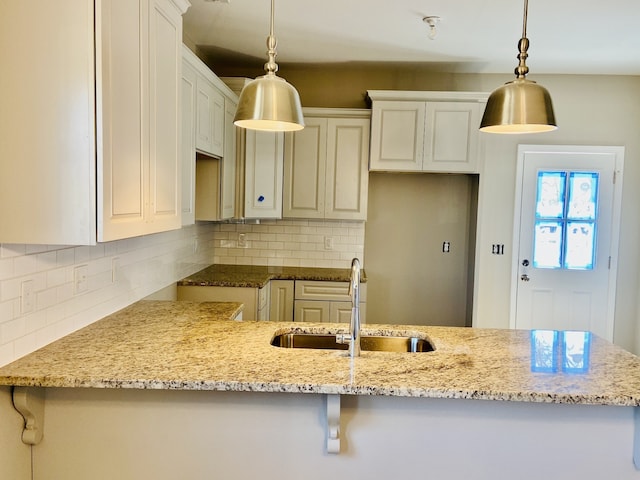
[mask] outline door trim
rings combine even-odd
[[[516,307],[519,276],[520,214],[522,207],[522,199],[524,164],[524,158],[527,153],[582,153],[586,154],[595,153],[615,154],[613,202],[612,209],[610,258],[608,290],[608,299],[606,325],[606,339],[613,342],[616,298],[616,288],[622,197],[624,157],[625,150],[623,146],[552,145],[537,145],[519,144],[517,151],[517,166],[515,182],[515,195],[513,225],[512,272],[510,290],[510,311],[509,326],[513,329],[516,325]]]

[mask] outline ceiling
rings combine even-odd
[[[523,0],[277,0],[275,6],[275,35],[278,40],[278,62],[282,64],[301,63],[321,64],[339,62],[430,63],[436,68],[454,72],[499,73],[511,72],[517,64],[517,43],[522,34]],[[640,0],[609,0],[605,2],[569,0],[530,0],[527,35],[531,43],[528,62],[532,74],[546,73],[640,75]],[[183,18],[186,41],[223,60],[262,66],[267,56],[265,43],[269,28],[270,0],[190,0],[191,6]],[[421,20],[428,15],[441,16],[435,40],[428,39],[429,27]]]

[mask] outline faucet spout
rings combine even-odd
[[[360,356],[361,350],[360,340],[361,326],[360,321],[359,300],[361,272],[361,266],[358,258],[354,258],[351,265],[350,292],[352,303],[352,308],[350,322],[350,333],[349,352],[351,357]]]
[[[358,258],[354,258],[351,264],[351,268],[348,293],[351,298],[352,307],[350,321],[350,330],[348,334],[340,334],[336,335],[336,342],[344,344],[349,343],[349,354],[352,358],[360,355],[361,351],[361,345],[360,341],[361,333],[361,329],[359,305],[359,298],[361,274],[361,265]]]

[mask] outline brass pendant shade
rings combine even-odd
[[[295,88],[285,80],[273,74],[267,74],[253,80],[244,87],[241,93],[234,121],[237,126],[249,129],[271,131],[294,131],[304,129],[304,122],[299,95]]]
[[[533,81],[521,77],[507,83],[493,91],[488,100],[481,123],[480,130],[489,133],[510,133],[514,134],[547,132],[557,129],[551,98],[549,93],[545,88]]]
[[[525,79],[529,69],[526,64],[528,53],[529,41],[526,35],[528,0],[524,2],[523,35],[518,44],[519,52],[518,56],[519,64],[515,69],[516,79],[503,85],[492,92],[488,100],[479,130],[490,133],[504,133],[508,134],[537,133],[552,131],[557,129],[550,93],[536,82]]]
[[[248,129],[270,131],[296,131],[304,128],[304,121],[299,94],[292,85],[276,75],[279,66],[275,63],[277,41],[274,36],[274,6],[275,0],[271,0],[270,34],[267,39],[268,60],[264,67],[267,74],[253,80],[246,85],[241,92],[234,120],[234,124],[239,127]]]

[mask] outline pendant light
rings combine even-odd
[[[295,88],[285,80],[276,75],[279,66],[275,63],[277,41],[274,36],[274,6],[275,0],[271,0],[270,34],[267,39],[268,60],[264,67],[266,74],[253,80],[246,85],[241,92],[238,106],[234,120],[234,124],[240,127],[248,129],[270,131],[292,131],[304,129],[304,122],[299,95]]]
[[[492,133],[508,133],[512,134],[527,133],[536,133],[552,131],[557,129],[551,98],[547,90],[533,81],[526,79],[529,69],[526,65],[526,60],[528,56],[529,41],[526,36],[528,1],[524,1],[523,35],[518,44],[519,52],[518,56],[519,64],[515,69],[516,79],[503,85],[492,92],[488,99],[480,127],[481,131]]]

